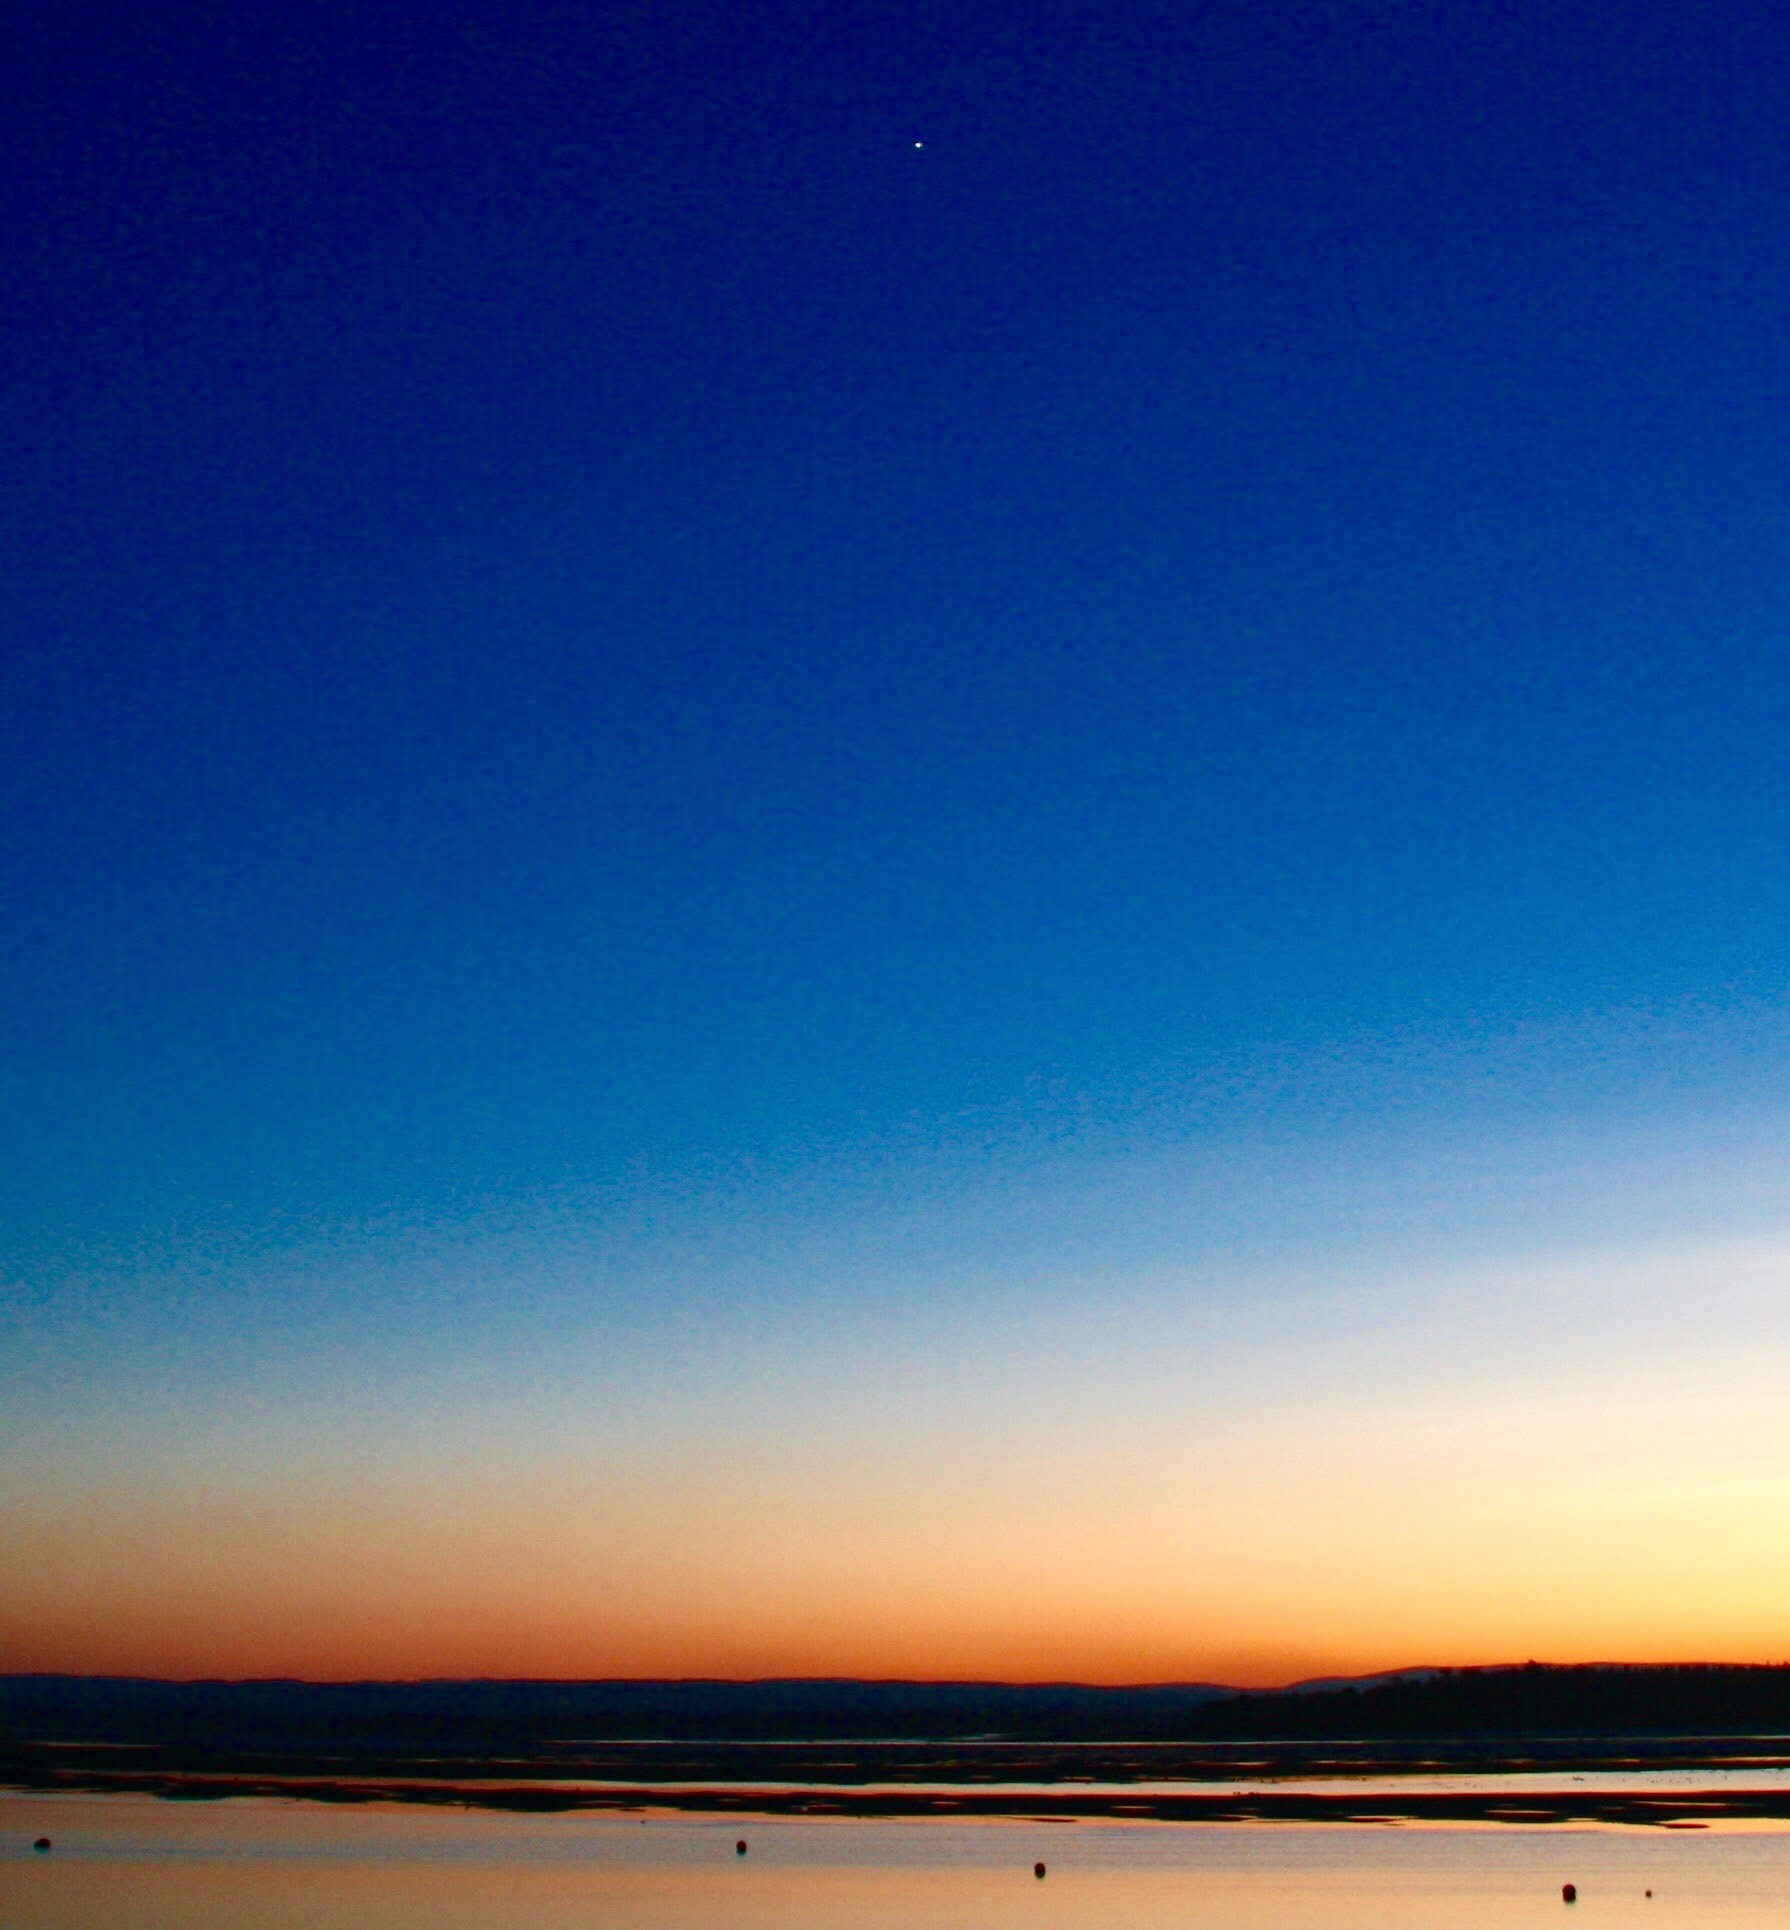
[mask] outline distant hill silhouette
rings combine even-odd
[[[1346,1685],[1236,1694],[1189,1712],[1189,1739],[1384,1739],[1658,1735],[1790,1735],[1790,1666],[1701,1664],[1551,1666],[1531,1663],[1513,1667],[1419,1671]]]
[[[1247,1693],[1204,1684],[1109,1688],[1062,1684],[871,1682],[857,1680],[317,1683],[280,1680],[236,1682],[46,1675],[0,1676],[0,1745],[115,1743],[281,1754],[324,1749],[512,1757],[589,1742],[758,1742],[843,1740],[1200,1741],[1790,1734],[1790,1665],[1529,1666],[1416,1671],[1344,1684]]]
[[[752,1741],[842,1739],[926,1740],[1000,1736],[1020,1739],[1177,1738],[1200,1704],[1236,1693],[1214,1685],[1107,1687],[802,1679],[754,1681],[499,1681],[318,1684],[284,1680],[175,1682],[138,1678],[37,1675],[0,1677],[0,1739],[127,1742],[212,1741],[276,1748],[343,1742],[386,1748],[432,1744],[463,1754],[580,1741]]]

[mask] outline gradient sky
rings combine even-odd
[[[21,12],[5,30],[0,772],[0,1667],[299,1674],[849,1673],[1250,1681],[1431,1661],[1790,1656],[1790,38],[1766,4],[766,4],[281,4]]]

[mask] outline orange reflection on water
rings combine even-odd
[[[1558,1924],[1559,1895],[1506,1898],[1503,1911],[1491,1911],[1482,1891],[1450,1894],[1423,1881],[1397,1889],[1372,1874],[1330,1870],[1271,1877],[1252,1871],[1077,1870],[1061,1865],[1041,1883],[1017,1855],[1013,1867],[558,1869],[441,1865],[128,1863],[11,1867],[5,1919],[9,1930],[352,1930],[741,1930],[1022,1930],[1301,1930],[1431,1930],[1457,1923],[1484,1930]]]
[[[455,1812],[424,1814],[250,1803],[186,1808],[130,1799],[45,1801],[0,1796],[0,1923],[14,1930],[834,1930],[1270,1930],[1769,1930],[1780,1930],[1790,1882],[1790,1837],[1781,1834],[1672,1836],[1650,1831],[1443,1830],[914,1824],[814,1824],[513,1818]],[[54,1835],[51,1854],[32,1856],[31,1833]],[[1559,1886],[1575,1880],[1580,1901],[1566,1914]],[[751,1837],[750,1855],[733,1854],[740,1829]]]

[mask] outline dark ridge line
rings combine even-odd
[[[484,1758],[645,1741],[716,1747],[731,1743],[1062,1742],[1364,1742],[1439,1738],[1790,1735],[1790,1666],[1780,1664],[1526,1665],[1466,1669],[1418,1669],[1336,1685],[1310,1682],[1264,1693],[1193,1684],[1122,1687],[843,1679],[507,1681],[308,1683],[285,1679],[231,1682],[36,1675],[0,1676],[0,1743],[74,1741],[296,1750],[340,1747],[364,1754],[396,1751]]]

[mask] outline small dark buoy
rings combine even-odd
[[[1649,1899],[1652,1897],[1653,1893],[1650,1888],[1644,1891],[1644,1896]]]
[[[1562,1898],[1567,1904],[1575,1903],[1577,1895],[1576,1885],[1568,1881],[1562,1887]]]
[[[1036,1879],[1043,1879],[1047,1873],[1046,1863],[1038,1862],[1034,1866],[1034,1875]]]
[[[47,1836],[41,1836],[34,1841],[33,1847],[36,1852],[48,1852],[52,1846],[51,1839]]]
[[[735,1849],[737,1856],[746,1856],[748,1847],[747,1842],[743,1839],[736,1841]]]

